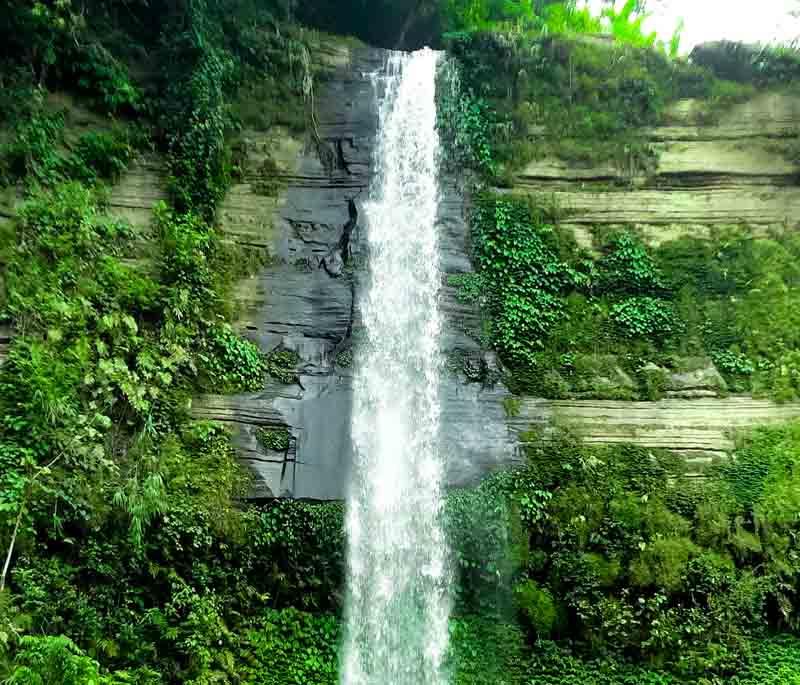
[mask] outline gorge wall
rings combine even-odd
[[[317,84],[314,96],[316,131],[303,140],[281,128],[243,131],[246,165],[217,213],[225,238],[255,255],[269,254],[266,265],[236,288],[237,327],[267,354],[285,350],[297,354],[296,374],[291,384],[269,379],[261,392],[235,396],[207,395],[194,399],[194,416],[224,422],[232,428],[241,459],[255,472],[255,498],[289,497],[326,500],[343,498],[351,455],[350,422],[353,365],[361,341],[357,296],[364,281],[366,261],[360,205],[372,178],[377,119],[374,95],[368,74],[383,66],[387,52],[333,39],[322,41],[314,57],[325,66],[326,78]],[[570,227],[580,245],[593,250],[592,228],[634,225],[655,245],[682,235],[705,236],[713,227],[745,223],[753,233],[797,230],[800,219],[800,168],[785,155],[800,128],[800,96],[768,91],[727,109],[714,123],[698,124],[698,102],[683,99],[670,108],[666,124],[647,131],[647,141],[659,149],[658,164],[644,171],[624,169],[614,164],[576,165],[549,156],[526,165],[506,193],[547,196],[566,210],[562,225]],[[698,360],[689,371],[670,373],[665,399],[655,402],[586,399],[552,400],[513,396],[500,380],[487,385],[484,378],[501,376],[499,360],[466,332],[481,327],[481,312],[460,300],[455,286],[445,285],[442,307],[447,321],[441,349],[447,362],[442,384],[442,438],[449,462],[448,481],[452,487],[472,483],[487,473],[522,461],[521,445],[530,429],[572,425],[587,441],[598,443],[631,442],[648,447],[676,449],[699,472],[712,461],[731,453],[735,429],[800,417],[800,406],[731,394],[710,359]],[[144,154],[138,158],[111,192],[110,210],[143,231],[151,222],[153,205],[166,196],[164,162],[157,154]],[[444,177],[439,220],[442,268],[446,274],[471,273],[467,198],[462,194],[463,178]],[[101,125],[90,115],[75,107],[69,126],[80,132]],[[613,388],[629,386],[631,379],[617,369],[601,381]],[[13,331],[0,327],[0,360],[8,346]],[[5,217],[13,213],[14,200],[5,198],[2,210]],[[534,127],[531,139],[545,134]]]
[[[335,56],[339,63],[330,80],[321,87],[316,102],[320,145],[267,135],[253,135],[248,143],[256,152],[251,161],[251,177],[233,188],[221,209],[220,219],[228,237],[248,245],[267,246],[277,262],[240,286],[241,328],[267,353],[279,349],[295,351],[299,358],[296,381],[290,386],[272,382],[260,393],[230,397],[209,395],[195,400],[195,416],[232,423],[242,458],[257,472],[256,497],[289,496],[316,499],[342,499],[351,455],[350,422],[353,356],[358,354],[360,331],[357,293],[362,286],[365,262],[360,204],[371,181],[377,121],[375,98],[368,73],[382,68],[388,53],[377,49],[352,48]],[[500,386],[487,390],[453,375],[446,375],[443,387],[443,440],[449,455],[451,485],[469,483],[486,471],[515,462],[514,440],[506,424],[502,401],[509,393]],[[439,228],[444,272],[463,272],[470,269],[463,201],[453,179],[445,179],[444,196],[440,204]],[[447,314],[447,328],[442,344],[443,352],[458,348],[479,352],[478,345],[463,333],[459,320],[475,314],[456,301],[453,289],[448,289],[443,309]],[[252,190],[260,163],[258,153],[267,152],[278,163],[279,197],[269,200]],[[258,439],[259,429],[290,432],[288,448],[282,452],[266,449]]]
[[[316,102],[320,145],[274,133],[248,136],[251,158],[248,176],[232,190],[222,208],[220,220],[229,238],[245,245],[266,246],[277,260],[240,286],[241,328],[267,353],[280,348],[298,353],[297,380],[288,386],[271,381],[263,392],[232,397],[207,396],[196,399],[194,415],[232,424],[241,456],[257,474],[256,497],[342,498],[350,457],[350,418],[353,359],[358,353],[360,323],[356,301],[364,276],[363,224],[358,206],[371,180],[376,117],[368,72],[379,68],[387,56],[380,49],[336,48],[329,56],[335,67],[330,80],[321,85]],[[548,194],[569,211],[565,221],[581,244],[591,247],[588,226],[636,224],[654,245],[683,234],[702,235],[713,226],[747,223],[754,231],[797,230],[800,205],[799,168],[787,160],[781,147],[796,137],[800,119],[800,98],[767,92],[729,109],[713,125],[697,125],[693,112],[698,104],[685,99],[670,109],[669,124],[649,131],[649,139],[661,149],[657,167],[633,175],[613,165],[586,168],[547,158],[527,165],[511,192]],[[680,451],[697,470],[732,451],[734,429],[800,416],[800,406],[731,395],[710,359],[691,372],[670,374],[666,399],[656,402],[523,399],[508,411],[510,393],[500,381],[490,386],[470,380],[469,366],[496,371],[499,362],[464,331],[481,325],[476,309],[459,301],[454,287],[446,287],[443,308],[448,323],[442,345],[444,356],[456,353],[463,362],[443,375],[443,439],[449,459],[448,483],[455,486],[473,482],[482,474],[520,461],[519,436],[534,427],[570,424],[590,442],[626,442]],[[453,177],[446,179],[439,220],[443,271],[454,275],[471,271],[466,201]],[[259,168],[267,156],[276,161],[279,193],[267,199],[255,190]],[[291,436],[285,451],[268,450],[258,438],[259,430],[288,431]],[[628,384],[624,372],[610,383]]]

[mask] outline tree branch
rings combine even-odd
[[[42,474],[52,468],[66,453],[66,449],[55,457],[46,465],[39,468],[27,485],[20,506],[15,523],[0,579],[0,594],[4,591],[7,577],[16,541],[27,504],[32,491],[33,486]]]
[[[2,573],[0,576],[0,593],[4,592],[8,572],[10,565],[16,540],[19,530],[25,506],[24,501],[18,513],[3,568]]]

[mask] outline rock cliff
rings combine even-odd
[[[261,392],[236,396],[208,395],[194,399],[193,415],[230,424],[242,459],[256,473],[254,497],[343,498],[351,455],[350,416],[353,370],[361,338],[358,307],[360,288],[368,277],[361,210],[372,179],[377,120],[372,74],[383,67],[387,52],[335,41],[321,45],[317,58],[324,63],[326,78],[316,85],[314,131],[303,140],[280,128],[242,132],[243,170],[218,212],[224,237],[267,264],[235,289],[239,329],[267,354],[283,349],[297,354],[296,379],[288,385],[269,379]],[[634,225],[655,245],[682,235],[706,236],[712,227],[745,224],[755,233],[796,230],[800,224],[800,169],[793,154],[800,125],[800,96],[779,92],[764,92],[707,122],[697,101],[681,100],[670,109],[665,124],[645,133],[658,162],[646,170],[621,168],[618,164],[583,166],[548,157],[526,165],[508,192],[551,196],[580,244],[592,250],[592,228]],[[674,373],[667,379],[667,399],[652,403],[581,399],[553,401],[533,398],[513,398],[501,382],[485,382],[499,376],[497,359],[486,353],[468,332],[480,329],[482,319],[474,307],[460,302],[445,275],[471,272],[465,202],[458,178],[444,177],[439,220],[446,329],[443,336],[442,441],[449,460],[448,482],[455,486],[475,482],[482,474],[520,462],[520,435],[531,429],[569,424],[589,441],[600,443],[628,441],[650,447],[666,447],[684,454],[698,469],[731,451],[733,429],[800,416],[800,407],[727,394],[724,382],[710,362],[688,373]],[[155,203],[165,198],[164,159],[154,154],[140,156],[111,192],[109,210],[132,223],[145,237]],[[265,430],[289,434],[288,446],[280,451],[271,450],[258,435]],[[103,124],[73,105],[71,126],[77,131]],[[0,363],[5,356],[13,331],[0,326]],[[9,220],[19,199],[3,198],[0,219]],[[609,386],[624,387],[625,377],[608,378]],[[136,258],[147,258],[146,244]],[[544,134],[533,128],[531,139]]]
[[[245,245],[266,246],[277,259],[240,288],[241,327],[267,353],[278,348],[296,351],[300,360],[294,385],[269,383],[262,393],[233,397],[207,396],[196,399],[195,415],[233,424],[243,459],[257,474],[256,495],[324,499],[343,497],[351,452],[349,431],[353,360],[359,345],[358,296],[366,274],[360,205],[370,186],[376,122],[373,87],[369,74],[380,68],[385,58],[383,51],[360,48],[338,54],[336,69],[317,95],[319,145],[276,134],[252,134],[248,143],[254,151],[251,173],[231,191],[220,213],[227,236]],[[528,165],[513,192],[551,193],[565,209],[578,238],[589,244],[587,225],[637,224],[655,243],[680,234],[702,232],[712,225],[746,223],[758,230],[796,228],[800,206],[796,166],[788,161],[782,149],[800,126],[800,98],[768,93],[728,111],[713,125],[699,126],[692,115],[694,102],[683,101],[671,111],[671,125],[652,130],[650,138],[661,149],[658,168],[633,177],[617,167],[579,168],[550,158]],[[517,435],[533,427],[568,422],[592,442],[632,441],[646,446],[676,448],[699,466],[732,450],[731,430],[740,427],[783,420],[800,415],[800,408],[744,397],[726,397],[714,367],[691,377],[671,379],[670,398],[653,404],[589,400],[555,401],[522,399],[518,411],[507,411],[509,393],[499,382],[490,387],[471,381],[461,365],[446,372],[442,389],[444,445],[450,459],[449,483],[458,486],[520,459]],[[446,274],[470,271],[465,204],[453,179],[445,179],[440,214],[442,269]],[[444,286],[442,306],[448,320],[442,352],[490,370],[496,365],[464,331],[479,325],[476,311],[456,300],[454,288]],[[255,174],[265,155],[276,161],[279,192],[272,199],[257,193]],[[263,448],[257,437],[259,428],[290,431],[289,449],[279,453]]]

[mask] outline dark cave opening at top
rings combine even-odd
[[[354,36],[371,45],[391,49],[414,50],[425,46],[438,47],[441,35],[441,24],[437,0],[314,0],[295,4],[294,11],[296,18],[309,25],[331,33]]]

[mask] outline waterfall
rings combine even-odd
[[[439,339],[441,324],[437,301],[441,282],[435,225],[439,194],[437,160],[439,143],[436,128],[435,81],[438,54],[428,49],[409,54],[392,53],[386,71],[373,77],[379,97],[379,139],[375,159],[377,174],[365,207],[371,278],[359,305],[368,341],[356,372],[352,429],[355,456],[348,501],[348,594],[341,683],[345,685],[443,685],[446,681],[442,665],[448,639],[448,558],[442,523],[444,459],[439,448]]]

